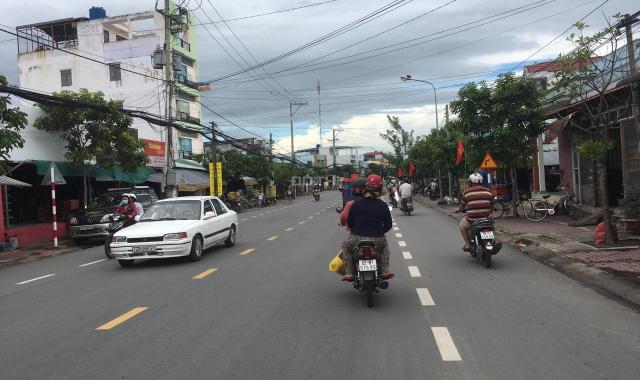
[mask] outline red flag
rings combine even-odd
[[[404,177],[404,173],[403,168],[401,168],[401,167],[397,169],[397,173],[396,173],[398,178]]]
[[[457,149],[456,162],[456,166],[458,166],[462,160],[464,155],[465,150],[461,139],[458,136],[457,143]]]
[[[409,177],[413,177],[416,169],[416,167],[413,161],[410,161],[409,166]]]

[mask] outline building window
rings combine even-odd
[[[117,109],[122,110],[124,109],[124,101],[122,100],[116,100],[113,102],[115,102]]]
[[[61,86],[63,87],[72,86],[72,73],[70,69],[68,70],[61,70]]]
[[[105,30],[103,30],[103,39],[104,43],[106,43],[110,42],[110,40],[109,31]]]
[[[192,155],[192,140],[189,138],[181,138],[183,137],[179,138],[179,148],[180,154],[178,155],[182,158],[191,159]]]
[[[109,64],[109,67],[110,81],[121,81],[121,73],[120,64],[118,63],[112,63],[114,64]]]

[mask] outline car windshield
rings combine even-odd
[[[94,209],[115,208],[119,204],[121,197],[122,192],[111,192],[105,193],[100,195],[95,198],[90,200],[89,209]]]
[[[147,222],[165,220],[199,220],[201,215],[201,202],[198,200],[175,200],[177,201],[160,202],[154,203],[147,211],[146,209],[143,216],[140,220],[140,222]]]

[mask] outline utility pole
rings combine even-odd
[[[625,28],[627,46],[629,73],[629,77],[631,81],[630,86],[632,97],[632,105],[631,109],[636,131],[640,130],[640,100],[638,94],[638,84],[632,80],[637,73],[636,66],[636,60],[634,52],[635,49],[632,34],[632,25],[639,21],[640,10],[632,15],[627,14],[614,26],[618,29]],[[629,187],[628,174],[626,167],[627,163],[626,152],[625,127],[621,125],[620,131],[621,157],[623,165],[623,192],[625,198]]]
[[[270,162],[273,162],[273,141],[272,134],[270,131],[269,138],[269,158]]]
[[[172,109],[173,95],[172,87],[173,77],[171,38],[172,34],[171,29],[171,21],[170,0],[164,0],[164,30],[165,36],[164,63],[166,87],[167,98],[166,109],[166,117],[168,121],[173,121],[173,111]],[[168,198],[176,197],[176,178],[174,168],[174,159],[173,136],[174,131],[172,127],[167,127],[167,158],[165,166],[165,193]]]
[[[451,170],[448,170],[448,195],[451,199],[452,195],[453,179]],[[448,125],[449,121],[449,106],[447,103],[445,106],[445,125]],[[447,129],[447,133],[449,132]]]
[[[337,175],[337,171],[336,154],[336,144],[335,146],[336,138],[335,134],[336,130],[334,129],[332,129],[332,149],[333,163],[333,167],[334,177],[338,176]]]
[[[217,150],[215,132],[217,125],[214,121],[211,121],[211,157],[211,161],[213,164],[213,169],[214,185],[213,196],[217,196],[222,194],[217,194],[217,185],[218,181],[217,174]]]
[[[293,121],[293,117],[295,114],[302,106],[307,105],[307,102],[290,102],[290,120],[291,142],[291,147],[292,169],[292,173],[291,184],[294,196],[295,197],[296,192],[295,187],[293,183],[293,177],[295,177],[295,171],[296,167],[295,158],[294,142]],[[293,106],[297,106],[296,111],[293,110]]]
[[[320,147],[322,147],[322,124],[321,109],[320,90],[320,84],[318,79],[317,84],[318,102],[318,106],[319,126],[319,131],[320,143]]]

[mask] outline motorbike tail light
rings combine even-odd
[[[491,228],[485,227],[486,228],[482,228],[483,233],[485,231],[491,231]]]
[[[366,259],[371,259],[372,254],[372,250],[371,247],[362,247],[362,254],[365,260]]]

